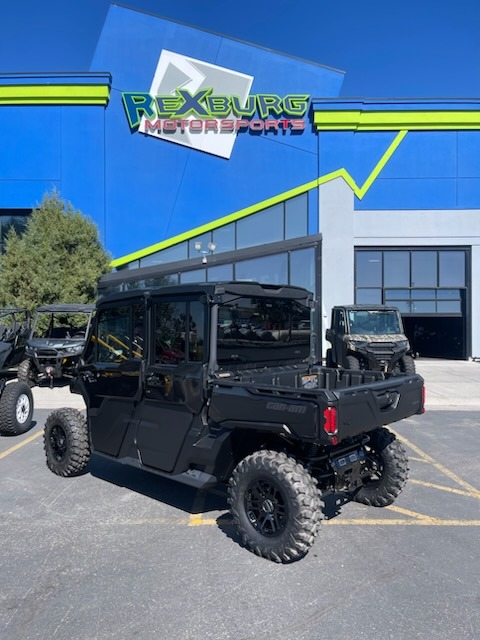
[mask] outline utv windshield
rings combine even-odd
[[[349,334],[375,335],[390,335],[403,333],[398,314],[395,310],[348,310]]]
[[[56,313],[42,312],[37,314],[37,316],[34,327],[32,337],[44,339],[76,339],[85,338],[89,323],[91,313]]]
[[[217,338],[217,359],[219,364],[266,363],[280,364],[286,361],[301,361],[307,358],[310,352],[310,309],[293,300],[279,300],[268,298],[250,298],[240,297],[219,307]]]

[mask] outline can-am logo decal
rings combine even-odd
[[[307,124],[303,118],[307,111],[310,96],[302,94],[294,94],[281,97],[275,94],[250,94],[253,77],[221,67],[163,50],[160,56],[155,75],[149,93],[135,92],[122,92],[122,99],[131,129],[160,138],[226,158],[230,158],[238,132],[275,132],[283,135],[302,132]]]

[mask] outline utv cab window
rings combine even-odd
[[[163,302],[155,304],[155,363],[176,365],[185,362],[202,362],[204,354],[204,325],[205,305],[198,301],[173,301],[171,302]]]
[[[96,344],[96,361],[101,362],[110,362],[121,363],[130,358],[143,358],[143,307],[139,305],[129,306],[101,310],[98,315],[98,320],[96,334],[93,339]]]
[[[308,357],[310,352],[310,309],[293,300],[278,300],[267,298],[239,298],[219,307],[217,339],[217,357],[219,364],[236,363],[280,363],[288,360],[300,362]]]

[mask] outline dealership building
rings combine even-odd
[[[122,6],[111,5],[89,70],[81,73],[0,74],[0,217],[2,249],[8,227],[22,229],[32,209],[53,189],[96,222],[103,243],[112,256],[112,273],[104,279],[102,292],[150,284],[228,280],[235,279],[304,286],[314,292],[318,304],[317,331],[324,335],[332,305],[356,303],[393,304],[401,310],[409,338],[419,355],[463,359],[480,357],[480,99],[349,99],[339,97],[344,73]]]

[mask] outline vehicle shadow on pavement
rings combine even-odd
[[[93,476],[100,479],[143,495],[191,514],[207,513],[211,511],[223,511],[227,510],[226,493],[220,486],[212,491],[204,491],[185,485],[173,480],[152,474],[151,472],[120,464],[93,454],[85,470]]]

